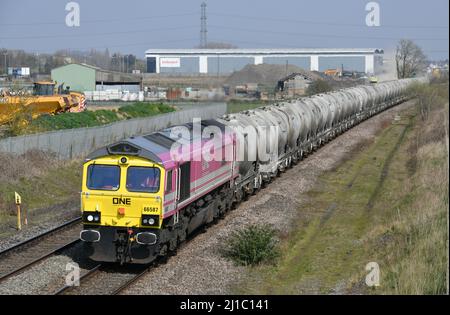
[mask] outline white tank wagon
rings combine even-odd
[[[321,122],[318,132],[323,134],[326,130],[330,129],[333,121],[333,110],[326,101],[323,96],[323,94],[318,94],[320,95],[315,95],[310,97],[310,100],[315,106],[318,109],[317,114],[322,116],[321,119],[319,118]]]
[[[308,139],[312,130],[317,130],[317,122],[311,109],[299,100],[285,102],[273,105],[276,107],[288,117],[289,123],[290,128],[288,136],[288,145],[291,150],[299,147],[301,143],[305,143]],[[300,158],[300,154],[296,154],[291,157],[296,160]]]
[[[294,148],[298,146],[298,140],[300,137],[302,122],[301,118],[297,112],[293,108],[294,105],[290,102],[288,103],[274,104],[273,108],[277,110],[285,116],[287,120],[288,128],[287,144],[289,149],[287,150]]]
[[[410,85],[415,82],[426,82],[427,78],[414,78],[385,82],[374,85],[359,86],[297,99],[235,114],[226,115],[217,120],[236,131],[237,139],[243,139],[243,145],[237,146],[244,152],[236,152],[246,157],[255,157],[254,161],[238,161],[240,174],[236,182],[236,189],[242,188],[243,192],[249,193],[259,188],[265,183],[269,182],[278,174],[297,162],[320,146],[364,120],[386,109],[405,101],[408,97],[407,90]],[[251,139],[249,134],[244,131],[251,126],[256,132],[256,139]],[[277,134],[267,131],[271,128],[276,128]],[[260,152],[266,152],[263,160]],[[262,151],[260,145],[265,145]]]
[[[308,117],[312,126],[310,132],[311,133],[310,137],[315,137],[315,135],[325,128],[326,121],[327,117],[326,113],[323,113],[321,108],[313,101],[311,97],[307,97],[299,100],[299,105],[304,107],[303,109],[309,114]]]
[[[226,115],[221,119],[216,119],[221,122],[226,122],[226,125],[235,131],[238,136],[239,136],[236,141],[240,143],[236,146],[235,156],[236,154],[239,169],[239,173],[244,177],[251,175],[251,170],[255,168],[254,165],[259,159],[257,152],[258,143],[252,143],[248,141],[249,137],[246,133],[246,129],[250,124],[246,115],[242,113],[235,114]],[[255,141],[262,141],[259,137]]]
[[[289,150],[288,145],[288,137],[290,129],[289,121],[288,121],[287,117],[274,106],[263,107],[255,110],[255,113],[264,119],[271,121],[272,130],[276,133],[277,137],[277,153],[278,157],[283,157]]]
[[[340,96],[334,96],[339,99],[337,100],[344,98],[348,99],[347,100],[343,106],[344,106],[344,119],[346,122],[344,127],[342,128],[345,130],[350,126],[352,121],[356,119],[357,115],[357,112],[360,110],[361,106],[361,102],[357,94],[353,93],[352,93],[347,89],[344,90],[340,91],[341,92]]]
[[[255,142],[257,145],[256,150],[256,154],[258,158],[259,169],[263,176],[273,176],[277,170],[278,152],[279,148],[278,145],[281,135],[277,132],[270,132],[278,126],[276,119],[268,113],[257,110],[250,110],[245,113],[248,119],[248,126],[254,127],[248,131],[253,131],[255,132],[245,135],[248,139],[249,142]],[[259,139],[252,139],[252,135],[256,135]]]
[[[300,131],[300,135],[299,142],[301,143],[306,142],[313,137],[314,137],[319,127],[320,120],[315,119],[315,108],[306,105],[303,99],[298,99],[293,105],[292,109],[297,112],[297,113],[301,119]],[[321,120],[321,115],[320,118]]]
[[[346,130],[349,125],[349,123],[354,115],[357,109],[357,103],[355,98],[351,94],[344,91],[338,91],[335,93],[329,93],[334,100],[339,108],[341,114],[339,121],[345,122],[341,125],[341,129]]]

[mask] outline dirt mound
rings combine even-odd
[[[232,86],[241,85],[247,83],[257,83],[264,86],[269,87],[276,87],[278,80],[283,78],[287,75],[294,73],[300,73],[304,74],[314,80],[322,78],[316,73],[312,72],[303,69],[294,65],[288,65],[286,68],[286,65],[266,64],[261,64],[259,65],[246,65],[243,69],[234,72],[226,79],[225,84]]]

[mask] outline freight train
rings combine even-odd
[[[221,218],[233,207],[249,195],[253,194],[269,183],[279,174],[325,143],[366,119],[407,99],[407,87],[415,81],[421,81],[426,79],[404,79],[369,85],[364,85],[279,103],[233,114],[228,114],[213,120],[199,121],[171,127],[147,135],[132,137],[96,150],[87,157],[83,167],[81,205],[83,228],[80,234],[86,254],[94,261],[143,264],[149,263],[160,257],[167,257],[175,253],[177,248],[194,230],[208,226]]]

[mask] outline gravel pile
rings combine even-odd
[[[269,223],[281,231],[287,231],[293,222],[302,218],[301,207],[305,193],[313,187],[317,179],[323,172],[333,169],[350,152],[360,144],[371,140],[384,123],[391,121],[397,112],[411,106],[412,102],[407,102],[364,122],[337,138],[285,173],[274,182],[234,210],[227,214],[224,220],[204,233],[197,236],[188,242],[179,252],[177,256],[170,258],[167,264],[155,268],[124,292],[124,294],[227,294],[231,293],[231,287],[245,277],[246,271],[245,267],[236,266],[231,262],[221,256],[218,249],[231,232],[254,223]]]

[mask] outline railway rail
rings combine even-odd
[[[150,270],[151,266],[127,266],[126,268],[113,264],[99,264],[94,267],[82,275],[79,280],[79,285],[75,286],[71,286],[65,285],[54,293],[56,295],[74,295],[99,294],[116,295],[120,293],[144,275]]]
[[[48,258],[74,246],[82,241],[79,238],[79,232],[81,228],[81,218],[76,218],[52,229],[14,245],[0,252],[0,283],[29,269]],[[143,265],[134,265],[126,267],[113,264],[94,264],[91,268],[80,276],[80,286],[73,286],[65,285],[52,293],[56,295],[93,294],[103,294],[118,295],[146,274],[153,268],[159,264],[165,262],[165,259],[160,259],[151,264]],[[199,232],[188,238],[188,240],[198,234]]]
[[[99,268],[101,267],[101,264],[98,264],[80,276],[79,281],[85,281],[86,279],[95,275],[95,273],[99,272]],[[68,294],[72,289],[73,291],[74,286],[65,285],[59,289],[55,292],[54,291],[54,295],[61,295]]]
[[[0,252],[0,283],[11,277],[20,273],[32,267],[43,260],[75,245],[80,242],[79,236],[79,232],[81,228],[81,218],[76,218],[65,223],[43,233],[19,243]]]
[[[167,263],[170,256],[174,256],[178,253],[176,251],[167,256],[158,258],[152,263],[144,265],[129,265],[123,266],[113,263],[99,263],[95,265],[90,269],[80,276],[79,282],[80,280],[79,286],[74,286],[64,285],[52,294],[57,295],[97,294],[119,295],[152,270],[160,265]],[[195,231],[181,244],[178,250],[182,250],[187,244],[199,234],[206,232],[208,228],[219,222],[215,221],[214,222]]]
[[[154,262],[144,265],[129,265],[123,266],[113,263],[102,263],[97,264],[80,276],[79,282],[80,280],[79,286],[70,286],[66,285],[54,292],[54,295],[98,294],[119,295],[148,273],[159,265],[166,263],[170,257],[175,255],[178,253],[173,251],[170,255],[156,259]],[[179,251],[186,246],[190,240],[194,239],[198,234],[206,232],[208,228],[218,222],[216,220],[214,223],[199,229],[189,236],[181,245],[178,249]]]

